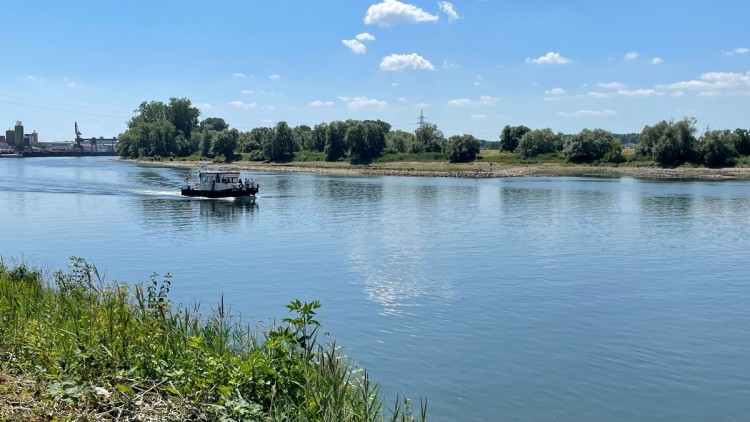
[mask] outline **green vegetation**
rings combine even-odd
[[[283,324],[260,332],[245,326],[232,317],[223,300],[207,315],[198,313],[199,307],[174,306],[168,299],[172,279],[168,274],[160,282],[156,274],[146,286],[102,282],[95,268],[81,259],[72,258],[68,272],[55,272],[47,282],[39,270],[20,265],[10,268],[0,263],[0,385],[6,378],[23,379],[15,388],[0,386],[0,420],[92,420],[351,421],[409,421],[426,419],[426,404],[422,404],[415,415],[406,399],[398,400],[392,410],[384,410],[378,387],[370,381],[367,374],[348,363],[334,344],[322,345],[318,337],[320,325],[314,316],[321,303],[293,301],[288,306],[292,316],[283,319]],[[20,407],[8,405],[21,397],[29,402]]]
[[[479,140],[469,134],[457,135],[447,139],[434,123],[421,124],[413,133],[392,129],[389,123],[379,120],[350,120],[291,127],[285,122],[278,122],[275,127],[260,127],[244,133],[230,128],[222,118],[212,117],[199,121],[200,111],[187,99],[170,98],[168,105],[158,101],[144,102],[135,110],[136,115],[127,123],[128,129],[119,137],[118,152],[124,158],[146,158],[159,161],[163,158],[204,160],[211,159],[228,161],[241,160],[276,162],[305,161],[347,161],[353,164],[366,165],[374,162],[413,161],[471,162],[482,157],[478,148],[490,148],[514,154],[515,158],[503,159],[505,164],[530,164],[541,162],[537,157],[563,157],[563,163],[621,165],[654,165],[662,167],[676,167],[684,164],[717,167],[744,165],[750,152],[750,132],[744,128],[731,131],[707,130],[700,138],[696,138],[695,119],[686,118],[676,122],[663,121],[651,126],[645,126],[641,133],[615,134],[602,129],[584,129],[576,134],[555,133],[550,129],[532,129],[524,125],[515,126],[507,125],[501,130],[498,141]],[[623,153],[623,146],[630,152],[634,147],[635,155]]]

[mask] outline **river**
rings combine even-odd
[[[242,172],[261,184],[257,202],[189,199],[178,195],[185,169],[143,167],[103,157],[0,159],[0,254],[6,263],[21,261],[52,270],[65,268],[70,256],[84,257],[110,279],[145,283],[154,273],[173,276],[171,298],[176,302],[213,307],[223,296],[234,314],[251,323],[264,324],[287,316],[285,305],[293,299],[322,301],[319,317],[326,332],[381,385],[390,403],[397,394],[427,398],[431,421],[695,421],[748,420],[750,414],[750,284],[747,260],[750,250],[750,181],[670,181],[617,178],[536,177],[475,180],[443,178],[368,177]]]

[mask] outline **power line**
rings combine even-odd
[[[68,113],[75,114],[87,115],[99,117],[128,120],[130,117],[115,116],[93,113],[62,109],[58,108],[42,106],[4,100],[0,100],[0,103],[4,103],[23,106],[35,108],[55,111]]]

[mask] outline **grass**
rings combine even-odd
[[[57,271],[47,281],[40,270],[21,264],[10,267],[0,261],[0,420],[134,420],[383,421],[426,420],[426,403],[414,411],[406,398],[398,399],[391,409],[386,409],[377,385],[370,380],[368,374],[352,365],[333,343],[323,344],[318,338],[319,322],[314,318],[321,303],[293,301],[288,306],[291,315],[280,324],[262,331],[249,327],[232,317],[222,299],[214,310],[201,314],[199,306],[176,306],[168,300],[172,277],[153,275],[149,284],[132,286],[123,283],[102,281],[94,266],[79,258],[72,258],[67,272]]]

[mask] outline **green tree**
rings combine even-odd
[[[182,98],[180,99],[172,97],[166,110],[167,118],[181,134],[187,138],[191,136],[192,131],[198,126],[198,119],[200,115],[200,110],[192,105],[190,100],[186,98]]]
[[[214,117],[210,117],[201,121],[199,125],[199,131],[207,130],[220,131],[230,128],[223,118]]]
[[[295,146],[292,129],[288,125],[286,122],[282,121],[277,123],[277,124],[273,130],[273,134],[268,141],[263,145],[265,159],[271,161],[283,161],[287,160],[293,156]]]
[[[735,148],[740,155],[750,155],[750,132],[746,129],[737,128],[734,132],[736,136],[735,141]]]
[[[221,131],[213,131],[214,140],[212,144],[212,152],[216,155],[223,155],[228,163],[230,161],[234,158],[234,153],[238,145],[239,133],[237,129],[225,129]]]
[[[546,128],[544,129],[532,130],[525,133],[521,138],[515,152],[525,158],[530,158],[542,154],[554,152],[556,149],[556,144],[558,137],[551,129]]]
[[[701,156],[703,162],[707,167],[718,168],[728,166],[734,166],[739,155],[735,146],[737,142],[738,135],[729,130],[710,130],[705,132],[698,142],[698,152]]]
[[[636,154],[642,156],[653,159],[657,163],[662,166],[676,166],[693,159],[695,155],[693,145],[696,140],[694,135],[696,131],[695,126],[696,120],[693,118],[685,118],[677,122],[671,122],[661,121],[652,127],[645,126],[639,137],[636,146]]]
[[[326,142],[326,134],[328,127],[328,123],[321,123],[314,126],[312,133],[310,150],[315,151],[323,152],[325,148]]]
[[[440,152],[442,149],[442,145],[445,141],[444,135],[437,127],[437,125],[430,123],[424,123],[415,131],[414,142],[407,146],[408,152],[412,153],[433,152]]]
[[[568,138],[563,149],[563,153],[569,162],[591,162],[597,160],[601,160],[610,149],[612,142],[617,142],[614,136],[611,132],[601,129],[596,129],[592,130],[584,129],[573,137]]]
[[[301,125],[293,128],[292,131],[295,144],[295,150],[312,150],[312,130],[309,126],[305,125]]]
[[[515,151],[522,137],[532,129],[522,125],[518,126],[514,126],[506,125],[503,129],[500,135],[499,148],[500,150],[509,151],[511,152]]]
[[[385,151],[389,153],[402,153],[407,151],[407,146],[414,144],[414,134],[401,130],[396,130],[388,133],[386,137],[386,144]]]
[[[445,144],[445,152],[447,157],[450,162],[467,162],[475,160],[480,150],[480,142],[472,135],[465,134],[451,136]]]
[[[349,125],[344,138],[344,142],[349,152],[348,154],[354,163],[364,160],[367,155],[367,128],[363,122],[353,122]]]
[[[326,161],[336,161],[344,157],[345,153],[345,141],[344,141],[348,127],[346,123],[341,121],[333,121],[328,126],[326,132],[326,139],[324,148],[324,152],[326,157]]]

